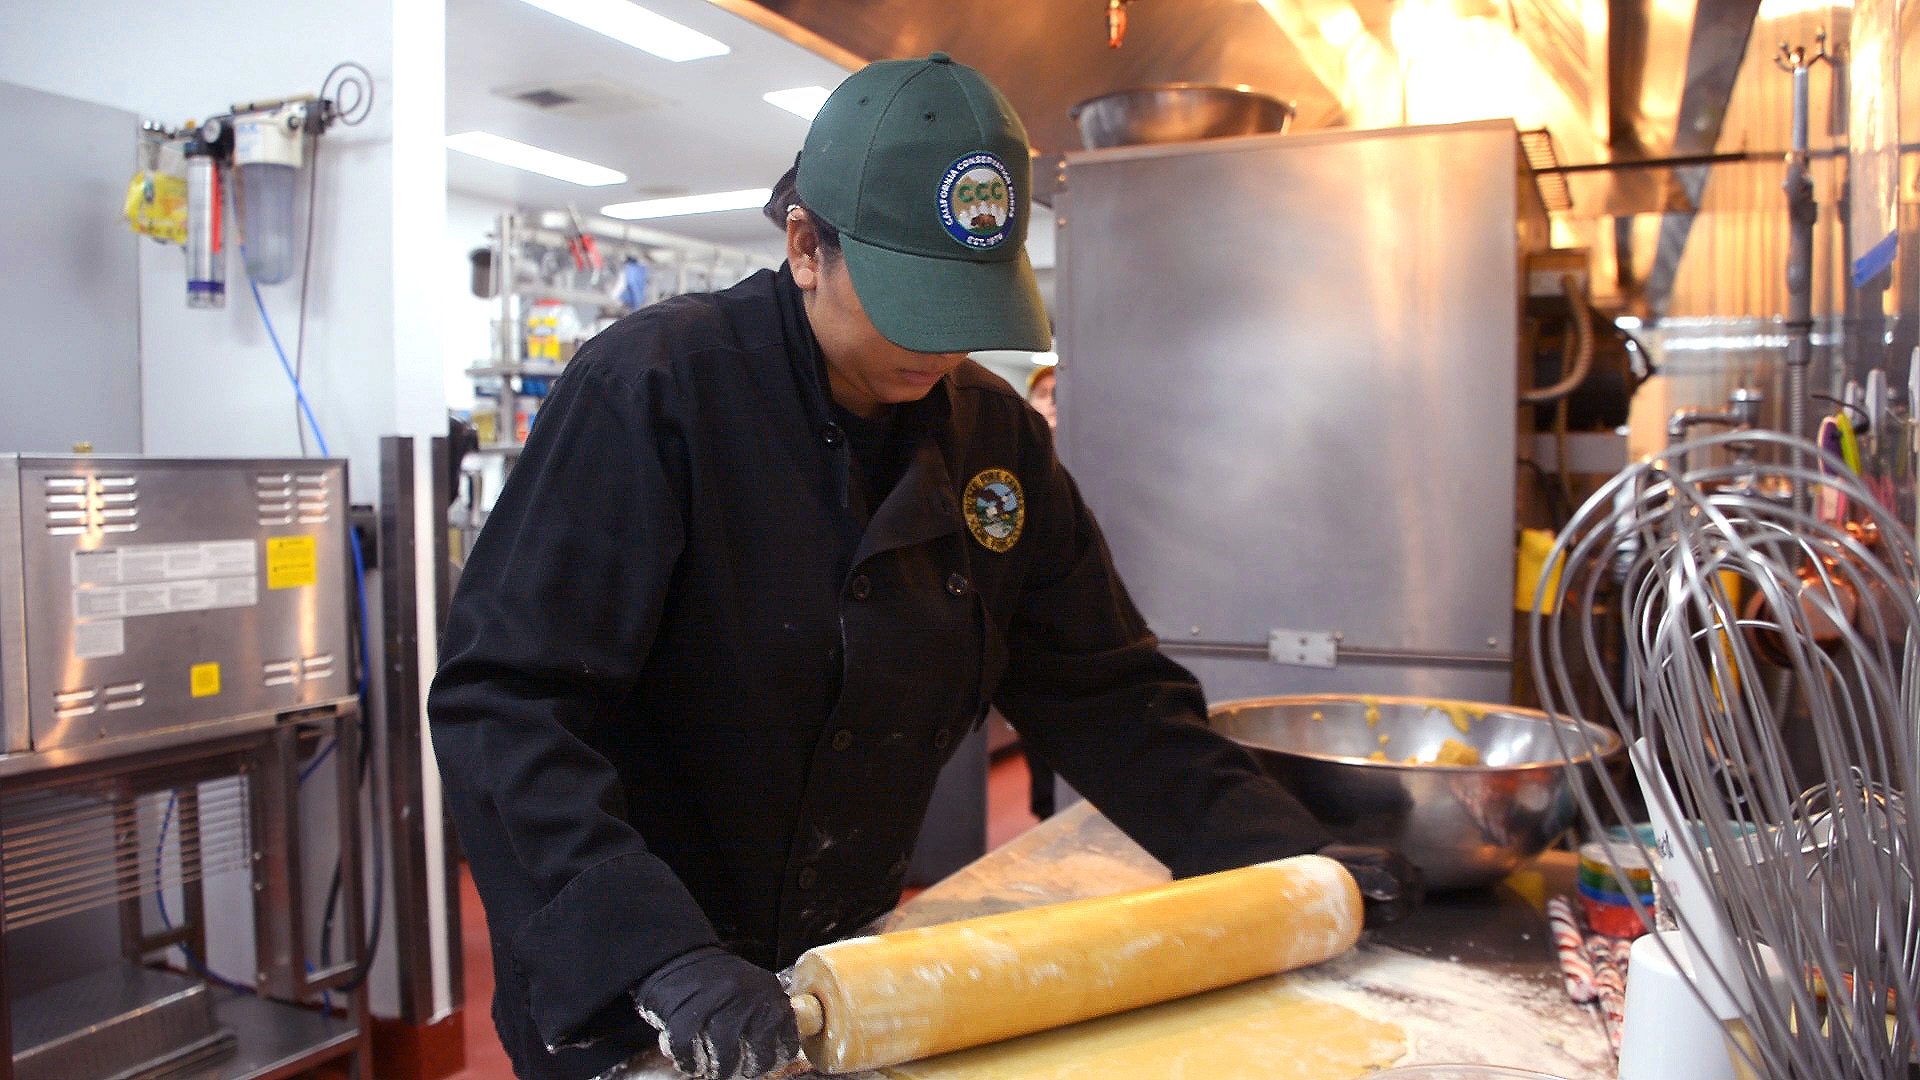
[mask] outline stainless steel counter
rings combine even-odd
[[[1402,924],[1364,934],[1355,950],[1323,965],[1275,977],[1304,992],[1403,1028],[1410,1048],[1404,1062],[1477,1062],[1529,1069],[1570,1080],[1612,1078],[1617,1071],[1597,1011],[1571,1003],[1564,990],[1542,906],[1550,894],[1572,890],[1576,864],[1567,853],[1552,853],[1492,890],[1436,898]],[[1146,887],[1168,881],[1167,871],[1083,801],[976,861],[902,905],[877,928],[884,932]],[[677,1075],[662,1061],[628,1073],[629,1080],[669,1080]]]

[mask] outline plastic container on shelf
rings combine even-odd
[[[499,423],[500,403],[498,397],[483,390],[476,389],[475,401],[470,418],[475,428],[480,445],[484,447],[497,444],[501,438],[501,427]]]
[[[526,333],[526,354],[529,362],[561,365],[572,356],[581,332],[581,322],[570,304],[559,301],[547,300],[534,303],[528,310]]]
[[[1645,849],[1631,834],[1623,830],[1616,830],[1604,839],[1583,844],[1579,849],[1578,893],[1583,915],[1594,932],[1617,938],[1637,938],[1646,930],[1633,902],[1637,899],[1641,908],[1651,910],[1655,905],[1655,893]],[[1627,894],[1613,868],[1617,863],[1632,886],[1632,897]]]

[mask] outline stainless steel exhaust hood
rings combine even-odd
[[[1012,100],[1028,127],[1031,142],[1043,157],[1081,148],[1080,138],[1067,112],[1077,102],[1109,91],[1170,82],[1244,84],[1296,103],[1295,129],[1334,127],[1344,122],[1343,103],[1315,69],[1314,42],[1302,46],[1257,0],[1133,0],[1127,6],[1128,26],[1122,47],[1109,48],[1105,0],[973,0],[965,4],[930,3],[925,0],[716,0],[720,5],[752,19],[757,8],[843,49],[842,62],[916,56],[938,49],[985,73]],[[1359,19],[1364,28],[1385,35],[1388,6],[1378,0],[1362,0]]]
[[[1444,79],[1422,88],[1411,56],[1395,46],[1421,37],[1423,17],[1438,60],[1527,71],[1505,82],[1506,96],[1522,125],[1550,128],[1563,163],[1621,163],[1713,153],[1759,0],[1124,0],[1128,26],[1120,48],[1108,46],[1107,0],[979,0],[957,5],[919,0],[710,0],[852,67],[873,59],[922,55],[938,48],[986,73],[1019,109],[1042,163],[1081,146],[1069,109],[1079,101],[1115,90],[1162,83],[1245,84],[1296,104],[1292,131],[1465,120],[1492,115],[1463,100],[1461,115],[1446,116],[1428,95],[1451,90]],[[1569,173],[1576,220],[1617,219],[1593,230],[1595,243],[1620,272],[1617,299],[1657,316],[1706,179],[1703,169]],[[1665,224],[1657,241],[1633,227],[1631,214],[1662,213]],[[1047,202],[1056,169],[1036,168],[1036,196]],[[1451,28],[1433,36],[1435,19]]]

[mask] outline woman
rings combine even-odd
[[[795,1021],[774,974],[809,947],[856,932],[896,903],[934,781],[951,749],[993,702],[1088,799],[1181,876],[1322,849],[1342,859],[1376,901],[1411,904],[1414,880],[1404,862],[1379,850],[1343,850],[1236,745],[1208,731],[1196,681],[1156,650],[1039,418],[1012,389],[965,358],[972,349],[1045,349],[1048,323],[1024,251],[1029,173],[1026,135],[1008,103],[975,72],[937,53],[924,60],[879,62],[847,78],[817,115],[791,178],[769,209],[786,232],[787,264],[719,293],[676,298],[635,313],[584,346],[559,381],[473,552],[453,603],[429,711],[447,796],[494,937],[496,1027],[521,1077],[584,1080],[616,1067],[657,1039],[682,1072],[708,1077],[765,1075],[797,1055]]]

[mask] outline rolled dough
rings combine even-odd
[[[1398,1061],[1407,1051],[1406,1035],[1395,1026],[1370,1019],[1346,1007],[1308,997],[1287,986],[1287,975],[1262,978],[1192,997],[889,1068],[882,1073],[894,1080],[1353,1080]]]

